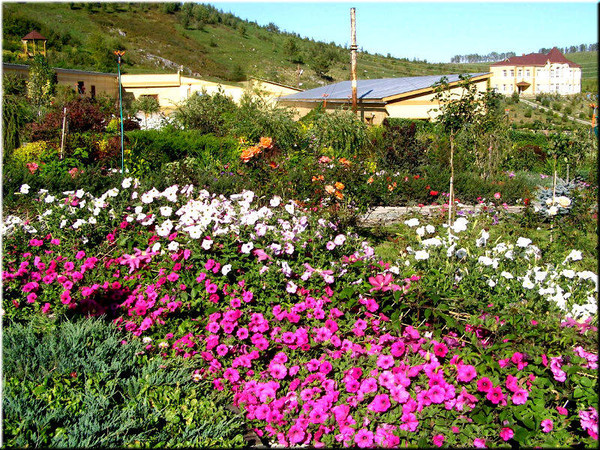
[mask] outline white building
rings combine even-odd
[[[516,92],[524,96],[532,97],[540,93],[553,93],[563,95],[569,95],[581,93],[581,67],[566,58],[555,46],[548,54],[536,53],[513,57],[503,61],[495,63],[490,66],[491,77],[490,86],[498,92],[508,96]]]

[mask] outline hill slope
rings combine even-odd
[[[245,21],[207,5],[192,4],[90,3],[4,3],[3,8],[3,62],[24,62],[17,57],[23,47],[19,39],[34,28],[48,38],[48,58],[51,65],[59,67],[116,72],[116,63],[112,51],[116,49],[126,50],[122,71],[130,73],[173,72],[183,65],[183,73],[215,81],[235,82],[253,76],[295,86],[300,81],[303,88],[312,88],[323,84],[350,79],[349,50],[339,46],[314,41],[292,33],[280,32],[275,24],[264,27]],[[379,78],[488,71],[488,64],[432,64],[358,52],[358,78]],[[302,69],[302,75],[298,79],[298,68]]]

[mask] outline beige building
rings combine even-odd
[[[495,63],[490,66],[491,78],[491,87],[503,95],[511,95],[516,92],[520,95],[532,97],[540,93],[551,93],[563,95],[569,95],[581,93],[581,66],[570,61],[555,47],[548,54],[536,53],[513,57],[503,61]]]
[[[93,98],[97,95],[102,94],[114,97],[118,97],[118,74],[84,71],[71,69],[53,68],[57,77],[57,84],[62,85],[69,86],[79,93],[86,96]],[[29,65],[3,63],[3,73],[11,73],[18,74],[26,78],[29,76]]]
[[[258,90],[268,99],[275,100],[282,96],[301,91],[294,88],[271,82],[255,79],[242,83],[243,86],[235,86],[182,76],[180,72],[173,74],[123,74],[120,79],[125,93],[131,94],[137,99],[142,96],[154,96],[158,101],[162,112],[167,114],[173,112],[178,105],[182,103],[195,92],[212,95],[220,91],[231,98],[234,102],[238,103],[245,92]]]
[[[462,89],[459,85],[460,81],[459,75],[436,75],[416,77],[364,80],[357,80],[357,100],[358,112],[363,120],[371,124],[381,124],[386,117],[397,118],[434,120],[439,113],[440,104],[435,99],[434,84],[446,76],[452,95],[460,94]],[[324,106],[325,110],[330,111],[337,109],[350,109],[352,94],[350,80],[282,97],[278,103],[295,109],[297,118],[303,117],[319,104]],[[468,74],[479,92],[485,92],[488,87],[490,73]]]

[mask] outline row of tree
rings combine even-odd
[[[476,54],[456,55],[451,58],[450,63],[471,63],[498,62],[516,56],[516,52],[504,52],[500,53],[496,52],[492,52],[485,55]],[[582,44],[565,47],[558,47],[556,48],[564,54],[579,52],[589,52],[598,50],[598,43],[593,43],[591,44]],[[552,48],[539,48],[538,53],[548,54]]]

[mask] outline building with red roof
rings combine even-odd
[[[512,57],[506,60],[494,63],[490,67],[491,77],[490,86],[498,92],[505,95],[511,95],[516,92],[520,95],[532,97],[540,93],[553,93],[561,95],[572,95],[581,92],[581,66],[567,59],[555,46],[549,53],[532,53],[525,55]]]

